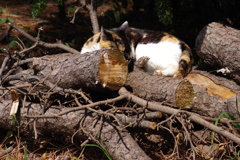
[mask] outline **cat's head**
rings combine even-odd
[[[130,50],[129,44],[127,39],[125,35],[128,28],[128,22],[126,21],[118,28],[107,30],[102,27],[100,32],[96,34],[92,37],[87,40],[84,45],[81,52],[82,53],[94,51],[99,49],[108,48],[113,48],[117,49],[121,51],[126,55],[127,54],[129,54]]]

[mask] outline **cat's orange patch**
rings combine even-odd
[[[185,60],[187,63],[191,63],[191,60],[188,53],[183,52],[180,58],[181,60]]]
[[[179,43],[179,39],[178,39],[175,37],[167,33],[166,34],[165,32],[166,36],[162,37],[161,41],[166,41],[174,43]]]
[[[123,52],[125,50],[125,46],[119,42],[123,40],[115,33],[110,31],[108,32],[111,33],[112,38],[111,42],[110,40],[102,40],[101,38],[100,43],[100,47],[103,48],[114,48],[118,49]]]
[[[113,40],[122,40],[116,33],[112,32],[110,32],[112,36]]]
[[[89,48],[93,48],[91,47],[96,44],[98,39],[100,35],[100,32],[96,34],[90,38],[86,41],[83,47],[87,49]]]

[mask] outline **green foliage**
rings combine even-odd
[[[32,14],[33,18],[37,18],[35,17],[39,16],[40,13],[46,8],[47,4],[49,1],[50,0],[34,0],[33,3],[32,10]]]
[[[15,114],[14,116],[13,114],[12,118],[13,118],[11,122],[10,121],[11,124],[17,122],[18,122]]]
[[[49,1],[50,0],[33,0],[32,13],[33,18],[34,18],[38,17],[41,12],[45,9],[46,9],[47,5]],[[55,0],[61,5],[63,5],[63,0]]]
[[[9,24],[10,23],[14,23],[14,20],[12,19],[8,19]]]
[[[1,19],[1,23],[6,23],[7,21],[7,17],[2,17]]]
[[[24,144],[24,149],[23,147],[24,155],[23,159],[25,160],[28,160],[27,152],[27,148],[26,150],[27,146],[28,145]]]
[[[119,3],[117,0],[114,0],[113,3],[113,10],[112,8],[116,22],[119,22],[120,20],[121,13],[123,8]]]
[[[76,8],[77,7],[71,6],[66,9],[72,14],[75,12]]]
[[[7,135],[8,137],[12,137],[13,135],[13,131],[9,130],[7,133]]]
[[[231,114],[227,112],[222,112],[216,120],[214,124],[217,126],[218,126],[220,120],[236,120],[234,116]],[[239,125],[236,123],[232,123],[233,127],[239,130],[240,129],[240,125]],[[214,141],[215,132],[214,132],[211,137],[211,141],[213,145]],[[230,118],[223,118],[221,117],[225,115],[229,117]]]
[[[14,23],[14,20],[7,17],[1,17],[0,19],[0,23]],[[3,7],[0,6],[0,14],[3,13]],[[8,8],[6,6],[6,12],[8,12]]]
[[[19,12],[18,11],[14,11],[13,13],[12,11],[12,14],[17,15],[19,15]]]
[[[3,7],[0,6],[0,13],[3,13]]]
[[[108,159],[108,160],[112,160],[112,159],[104,145],[102,143],[101,147],[95,144],[86,144],[83,146],[96,147],[102,150]]]
[[[158,0],[154,3],[156,4],[155,9],[160,22],[165,25],[171,25],[173,22],[173,10],[172,5],[170,0]]]
[[[231,114],[227,112],[222,112],[218,117],[215,122],[214,124],[217,126],[218,126],[220,120],[236,120],[236,118]],[[232,123],[232,125],[236,130],[237,128],[237,130],[240,135],[240,125],[237,123]],[[212,132],[211,135],[211,140],[212,148],[214,148],[214,138],[216,133],[214,132]],[[240,149],[237,153],[237,157],[230,158],[229,160],[231,160],[238,159],[240,156]],[[239,118],[240,116],[238,108],[238,100],[236,96],[236,107]],[[222,118],[225,114],[228,117],[230,118]]]
[[[30,31],[30,27],[23,26],[23,29],[27,31]]]
[[[18,46],[17,45],[16,40],[17,42],[17,38],[13,37],[9,37],[8,40],[9,42],[8,47],[11,48]]]
[[[64,0],[55,0],[61,5],[65,4],[64,3],[63,4]]]
[[[2,17],[0,20],[1,23],[14,23],[14,20],[12,19],[10,19],[6,17]]]

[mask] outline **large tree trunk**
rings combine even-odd
[[[33,103],[26,102],[25,105],[26,107],[21,108],[21,121],[20,123],[21,133],[25,134],[29,134],[28,136],[32,137],[34,133],[39,135],[50,134],[56,134],[64,136],[73,136],[78,139],[84,140],[91,135],[96,135],[104,144],[107,150],[113,159],[120,160],[124,159],[139,160],[146,160],[150,159],[130,135],[126,129],[120,130],[116,128],[112,122],[104,119],[102,121],[98,118],[96,118],[96,114],[90,113],[86,110],[82,110],[68,113],[62,115],[57,118],[55,116],[61,112],[62,113],[70,108],[61,108],[61,109],[57,106],[51,106],[46,112],[43,116],[48,116],[48,118],[41,118],[36,119],[36,124],[29,121],[29,118],[24,118],[24,116],[29,115],[33,116],[36,115],[41,115],[42,111],[41,105]],[[11,123],[13,117],[9,115],[12,101],[6,100],[0,103],[0,128],[17,131],[18,126],[15,125],[15,123]],[[56,118],[49,118],[51,116]],[[84,128],[85,132],[82,132]]]
[[[220,69],[225,68],[225,70],[223,70],[227,76],[234,80],[238,83],[240,83],[240,30],[238,30],[222,24],[213,22],[204,27],[197,37],[195,46],[197,50],[198,55],[204,60],[204,62],[213,67],[217,69]]]

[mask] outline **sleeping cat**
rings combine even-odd
[[[105,48],[115,48],[123,52],[126,58],[129,59],[130,53],[130,47],[128,43],[128,41],[125,35],[127,28],[122,28],[128,26],[122,26],[116,29],[107,30],[102,27],[100,32],[96,34],[87,40],[83,46],[81,50],[81,54]]]
[[[132,58],[139,63],[143,67],[145,71],[155,75],[170,76],[174,77],[183,78],[190,72],[192,64],[192,54],[191,50],[187,44],[170,34],[163,32],[148,30],[134,28],[128,27],[128,22],[124,22],[120,27],[116,29],[106,30],[102,28],[100,33],[95,34],[95,35],[87,40],[82,49],[81,53],[83,53],[109,47],[116,48],[124,52],[127,59]]]

